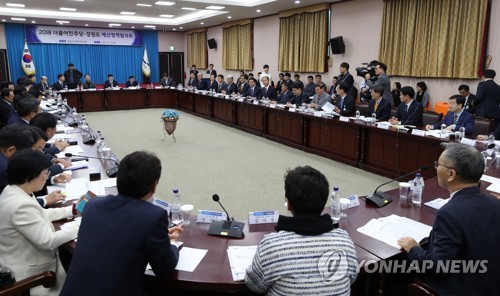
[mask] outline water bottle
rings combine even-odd
[[[488,138],[488,147],[494,145],[495,139],[495,137],[493,133],[489,135]]]
[[[464,138],[465,136],[465,127],[460,127],[459,131],[460,133],[460,140]]]
[[[412,201],[413,204],[420,207],[421,205],[422,199],[422,195],[424,188],[425,185],[424,180],[421,174],[417,172],[416,177],[413,181]]]
[[[376,113],[372,113],[372,117],[371,115],[372,119],[372,123],[375,123],[376,121]]]
[[[447,125],[443,124],[442,123],[440,133],[441,137],[443,137],[445,133],[446,126]]]
[[[100,144],[100,148],[99,146],[97,153],[98,151],[98,157],[102,157],[103,155],[103,149],[106,148],[106,145],[104,137],[101,137]]]
[[[358,110],[356,110],[355,117],[356,121],[359,121],[360,117],[360,111]]]
[[[335,186],[331,194],[331,217],[334,223],[338,223],[340,221],[341,217],[341,206],[340,201],[341,197],[338,186]]]
[[[101,136],[101,131],[97,131],[96,140],[95,139],[96,143],[96,148],[98,152],[99,150],[102,142],[101,141],[102,134]]]
[[[171,222],[176,225],[182,223],[181,206],[181,198],[179,192],[179,190],[175,188],[174,190],[173,188],[173,197],[171,205],[171,212],[172,216],[171,218]]]

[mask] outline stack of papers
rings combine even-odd
[[[481,181],[483,181],[491,183],[491,185],[490,186],[485,189],[496,193],[500,193],[500,179],[495,177],[490,176],[483,174],[482,178],[481,176]],[[496,161],[500,161],[500,158],[497,158]]]
[[[431,208],[438,210],[447,203],[448,203],[449,199],[450,198],[446,199],[438,198],[431,201],[425,203],[425,205]]]
[[[246,270],[252,263],[255,254],[258,246],[229,246],[227,251],[231,269],[232,276],[234,281],[243,281],[245,277]]]
[[[365,225],[357,229],[359,232],[376,239],[396,248],[400,248],[396,241],[403,237],[411,237],[418,242],[429,236],[432,227],[411,219],[394,215],[371,220]]]
[[[89,167],[88,166],[88,162],[84,160],[82,161],[73,161],[70,166],[64,169],[65,171],[68,170],[75,170],[85,168]]]
[[[426,132],[426,135],[431,136],[442,139],[449,137],[449,134],[450,132],[446,130],[442,133],[441,130],[430,130]]]

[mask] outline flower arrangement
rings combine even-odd
[[[161,119],[164,121],[176,121],[179,119],[180,115],[177,111],[168,109],[162,113]]]

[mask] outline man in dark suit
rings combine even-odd
[[[161,162],[156,156],[147,152],[142,151],[129,154],[120,163],[117,178],[118,195],[92,198],[86,205],[83,212],[83,217],[78,235],[78,243],[74,253],[69,271],[60,295],[144,295],[144,272],[148,263],[157,277],[167,277],[174,269],[178,261],[179,253],[176,247],[170,243],[177,240],[183,228],[177,226],[168,229],[168,213],[163,209],[154,205],[149,201],[155,193],[161,175]]]
[[[459,131],[460,127],[465,127],[465,135],[472,135],[474,129],[475,119],[473,115],[468,112],[464,112],[463,105],[464,107],[465,99],[462,95],[454,95],[449,98],[449,111],[442,121],[433,125],[427,125],[426,128],[428,130],[436,129],[440,129],[442,124],[446,125],[446,130],[455,131]]]
[[[279,80],[278,80],[276,89],[278,94],[281,93],[281,86],[284,82],[284,73],[279,73]]]
[[[496,128],[500,123],[500,87],[494,80],[496,73],[494,70],[489,69],[484,71],[483,75],[484,81],[479,83],[477,90],[476,98],[474,101],[474,105],[476,108],[476,115],[484,117],[490,119],[494,119],[495,123],[494,128]]]
[[[36,115],[42,111],[40,106],[40,102],[36,99],[31,97],[26,97],[22,99],[15,105],[16,113],[8,119],[8,124],[14,124],[29,125],[30,120]]]
[[[84,90],[85,89],[95,89],[96,87],[95,83],[91,81],[90,75],[88,74],[86,74],[84,78],[85,78],[85,82],[82,85]]]
[[[193,73],[195,72],[191,73],[190,72],[190,77],[186,86],[187,87],[189,86],[194,87],[198,86],[198,81],[196,77],[196,74]]]
[[[230,95],[234,94],[238,92],[237,86],[233,81],[233,77],[232,75],[228,75],[227,78],[227,83],[226,87],[222,89],[222,93],[229,95]]]
[[[277,99],[277,95],[276,91],[273,87],[269,85],[269,77],[265,76],[263,78],[262,76],[261,82],[263,83],[263,87],[261,89],[260,97],[258,97],[259,100],[265,98],[266,98],[272,101],[276,101]]]
[[[260,97],[261,89],[256,78],[250,78],[248,81],[249,86],[248,91],[248,96],[258,98],[256,97]]]
[[[127,82],[126,81],[125,86],[126,88],[133,87],[137,87],[139,85],[134,76],[129,76],[129,78]]]
[[[204,78],[202,73],[198,73],[197,76],[197,85],[194,86],[198,89],[196,90],[204,90],[208,89],[208,85]]]
[[[415,92],[413,88],[409,86],[404,86],[406,87],[401,88],[400,98],[402,103],[398,107],[398,109],[395,117],[393,117],[388,121],[392,124],[412,125],[418,127],[423,126],[423,108],[422,104],[417,101],[413,99],[415,94]]]
[[[458,89],[460,94],[466,98],[466,100],[464,106],[465,106],[464,109],[470,113],[473,114],[475,113],[475,109],[474,102],[476,98],[476,96],[475,95],[470,93],[469,85],[461,84]]]
[[[408,253],[408,260],[421,267],[426,264],[426,270],[419,269],[422,281],[428,285],[440,295],[500,295],[500,285],[498,280],[500,273],[500,257],[497,252],[500,244],[500,235],[495,231],[500,223],[500,201],[491,195],[481,192],[479,185],[480,179],[484,171],[484,158],[476,148],[467,145],[450,142],[435,164],[439,186],[447,190],[451,194],[448,202],[437,211],[435,221],[429,237],[429,242],[425,247],[421,247],[413,238],[405,237],[398,240],[398,244]],[[477,270],[469,269],[466,265],[478,265]],[[438,264],[445,267],[437,268]]]
[[[211,64],[210,63],[208,70],[207,69],[206,74],[213,75],[216,77],[217,77],[217,71],[213,69],[213,66],[215,65]]]
[[[13,108],[13,103],[14,95],[13,90],[7,89],[9,88],[5,88],[0,91],[1,96],[0,105],[0,126],[4,126],[7,124],[8,120],[11,116],[14,116],[16,112],[14,106]]]
[[[70,63],[69,65],[68,63],[68,68],[64,73],[65,81],[67,82],[69,90],[70,89],[75,89],[77,85],[78,85],[82,82],[80,81],[83,76],[82,72],[78,71],[80,70],[75,69],[74,64]]]
[[[349,64],[345,62],[342,62],[340,65],[340,74],[338,77],[338,82],[337,80],[338,85],[339,85],[344,82],[347,83],[349,90],[350,91],[353,86],[354,82],[354,78],[353,77],[349,72]]]
[[[224,76],[221,74],[220,73],[217,77],[217,93],[222,93],[223,90],[227,90],[227,84],[224,80]]]
[[[289,88],[292,89],[293,85],[293,84],[297,83],[301,85],[302,89],[304,89],[304,85],[302,81],[300,79],[300,75],[298,74],[294,74],[294,80],[291,87]]]
[[[48,91],[49,87],[48,81],[46,76],[41,76],[40,83],[35,85],[35,88],[43,92]]]
[[[108,78],[104,83],[105,88],[113,88],[118,86],[118,82],[115,80],[114,79],[113,74],[108,74],[107,77]]]
[[[281,104],[285,104],[291,99],[293,95],[292,91],[289,90],[288,83],[287,84],[286,82],[281,85],[281,93],[278,95],[279,99],[277,103]]]
[[[209,90],[217,93],[218,91],[218,84],[216,80],[216,75],[210,75],[210,81],[207,89]]]
[[[314,95],[315,91],[315,87],[314,80],[313,76],[309,75],[307,79],[308,79],[308,82],[304,89],[304,94],[308,97],[310,97]]]
[[[390,119],[391,113],[391,105],[388,100],[383,97],[384,91],[384,87],[381,85],[377,85],[372,88],[371,93],[372,100],[370,100],[368,110],[368,116],[371,116],[374,112],[376,115],[376,120],[381,121],[386,121]]]
[[[189,75],[194,74],[195,77],[197,77],[198,71],[196,69],[196,65],[192,65],[189,73],[191,74]]]
[[[337,97],[334,102],[334,111],[338,113],[343,116],[351,116],[355,115],[355,100],[349,93],[348,95],[349,87],[348,85],[345,81],[337,86],[336,93],[337,93]]]
[[[304,103],[308,103],[309,101],[309,97],[301,90],[303,89],[301,84],[297,83],[294,83],[292,86],[292,91],[293,95],[289,101],[286,103],[291,105],[294,104],[297,106],[301,106]]]
[[[247,73],[246,74],[240,75],[240,77],[238,87],[238,92],[240,95],[245,97],[249,95],[248,94],[249,84],[247,83],[248,77]]]
[[[56,91],[60,91],[68,88],[68,86],[66,82],[65,81],[65,76],[62,74],[58,74],[58,81],[53,84],[53,89]]]
[[[366,85],[372,89],[373,87],[378,86],[382,86],[384,90],[383,97],[385,99],[390,103],[391,107],[394,105],[393,96],[392,98],[391,89],[391,83],[389,77],[386,75],[387,67],[384,63],[377,63],[374,68],[377,79],[376,79],[374,83],[371,79],[372,78],[370,74],[366,73],[365,77]]]
[[[164,87],[168,87],[175,86],[175,81],[174,83],[173,79],[168,76],[168,73],[164,73],[162,79],[161,78],[160,84]]]
[[[288,86],[289,91],[290,90],[293,84],[293,82],[291,78],[291,74],[288,72],[287,71],[284,75],[284,84],[285,82]]]

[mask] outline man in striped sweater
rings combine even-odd
[[[350,295],[350,285],[355,281],[357,274],[357,258],[354,244],[346,231],[334,228],[331,218],[328,214],[321,215],[327,201],[329,193],[329,187],[328,182],[322,173],[308,166],[296,168],[287,172],[285,176],[285,193],[288,210],[292,213],[293,217],[280,216],[275,229],[279,232],[266,235],[259,245],[251,266],[247,269],[245,280],[247,286],[253,291],[270,295]]]

